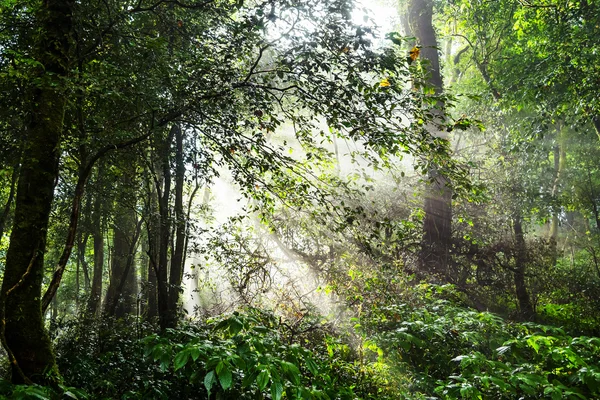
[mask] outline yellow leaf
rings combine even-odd
[[[385,78],[381,80],[379,84],[380,87],[387,87],[391,86],[390,82],[389,82],[388,78]]]
[[[420,49],[416,46],[412,48],[409,53],[411,60],[414,61],[418,58],[420,53]]]

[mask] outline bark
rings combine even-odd
[[[427,189],[424,205],[425,214],[424,223],[423,250],[422,248],[421,258],[426,271],[442,274],[447,274],[450,261],[451,231],[451,222],[452,218],[451,203],[451,191],[446,185],[446,179],[435,170],[429,172],[433,181]]]
[[[94,201],[94,209],[92,215],[92,230],[94,253],[94,263],[93,274],[90,297],[89,296],[87,309],[89,315],[97,315],[100,309],[102,291],[104,258],[104,239],[102,223],[102,197],[98,192]],[[101,167],[99,167],[98,176],[100,177],[103,173]]]
[[[594,189],[595,187],[592,180],[590,169],[588,167],[587,171],[587,175],[589,188],[589,192],[588,196],[594,217],[595,222],[597,231],[597,233],[600,233],[600,211],[598,208],[596,191]]]
[[[554,181],[552,190],[551,195],[554,200],[557,193],[559,174],[560,176],[559,167],[560,149],[559,145],[553,146],[554,172]],[[558,235],[558,212],[553,209],[552,211],[552,215],[550,224],[549,239],[555,243],[557,239]]]
[[[147,178],[143,180],[147,183],[144,212],[146,229],[147,243],[147,247],[146,254],[148,258],[146,266],[146,272],[147,278],[145,282],[141,282],[144,293],[144,308],[141,313],[150,321],[155,321],[158,316],[157,285],[157,277],[159,252],[158,251],[160,239],[160,231],[159,233],[160,220],[158,210],[158,198],[157,189],[161,185],[159,179],[154,176],[154,184],[151,184],[152,180]],[[150,176],[153,172],[148,169],[145,173]]]
[[[452,217],[451,204],[451,191],[447,184],[447,178],[441,174],[437,168],[433,168],[429,173],[432,184],[426,188],[424,207],[425,212],[424,229],[421,257],[421,261],[425,271],[446,274],[448,269],[451,240],[451,221]],[[433,13],[433,0],[411,0],[409,7],[410,28],[421,47],[421,57],[428,60],[428,84],[434,88],[436,95],[441,95],[443,91],[443,84],[437,47],[438,43],[432,21]],[[444,104],[439,102],[434,112],[438,123],[443,122]],[[428,128],[432,135],[447,140],[447,135],[430,124]]]
[[[169,327],[172,319],[169,313],[169,284],[168,277],[169,251],[171,240],[170,202],[169,201],[171,189],[170,150],[174,135],[178,129],[177,125],[173,125],[169,132],[166,139],[162,142],[161,151],[159,155],[161,163],[162,183],[162,188],[157,181],[157,193],[159,197],[158,205],[159,211],[159,234],[158,263],[156,271],[157,277],[157,289],[158,313],[161,330],[164,330]]]
[[[81,232],[80,237],[78,243],[78,263],[81,267],[84,277],[84,290],[86,293],[89,291],[90,285],[89,266],[85,256],[85,252],[86,252],[89,235],[87,232]]]
[[[45,0],[36,15],[39,38],[34,50],[38,60],[44,67],[38,74],[39,80],[32,92],[30,116],[15,204],[15,215],[0,297],[2,314],[2,340],[11,360],[13,383],[29,383],[56,384],[59,378],[51,343],[45,328],[41,308],[41,288],[44,270],[43,259],[46,243],[48,223],[54,195],[54,187],[58,177],[58,165],[60,154],[60,143],[63,127],[63,118],[66,106],[66,96],[63,79],[69,75],[71,56],[72,14],[75,3],[71,0]]]
[[[114,268],[111,275],[111,283],[107,293],[107,297],[111,294],[111,298],[107,299],[106,304],[106,315],[118,318],[123,318],[131,314],[136,310],[138,287],[137,275],[135,269],[134,257],[139,239],[141,227],[141,219],[134,227],[131,237],[126,237],[122,234],[117,235],[115,231],[115,240],[118,240],[118,248],[116,241],[113,249],[114,253],[113,262]],[[135,214],[133,214],[134,220],[135,222]],[[117,267],[115,263],[119,264]]]
[[[84,222],[79,230],[77,245],[77,252],[78,274],[80,266],[84,279],[84,292],[85,294],[89,293],[91,281],[89,271],[89,264],[86,255],[87,247],[90,234],[90,222],[92,199],[89,193],[87,193],[84,214],[85,218]],[[77,299],[79,299],[79,288],[77,291]]]
[[[140,255],[140,270],[139,268],[140,276],[140,295],[138,299],[139,308],[137,316],[139,317],[146,314],[147,308],[147,293],[146,293],[148,286],[148,277],[149,253],[150,255],[149,246],[149,241],[147,237],[140,237],[141,252]]]
[[[516,249],[515,260],[515,269],[513,274],[516,294],[521,316],[528,321],[534,317],[534,312],[526,284],[525,277],[526,264],[527,260],[526,249],[522,224],[522,218],[519,212],[517,212],[513,219],[513,228],[515,236]]]
[[[144,311],[148,320],[153,320],[158,317],[157,281],[158,261],[159,254],[158,253],[159,234],[157,228],[160,222],[158,217],[155,217],[156,210],[153,206],[156,200],[152,199],[149,205],[151,210],[149,219],[147,223],[148,247],[147,282],[145,287],[146,305],[147,308]]]
[[[186,250],[186,217],[183,206],[183,193],[185,170],[183,147],[183,133],[180,127],[176,125],[174,126],[176,147],[175,156],[176,169],[175,184],[175,202],[174,206],[176,230],[175,239],[175,248],[171,259],[169,283],[168,312],[166,316],[167,321],[165,325],[170,328],[176,328],[178,317],[178,307],[180,294],[182,290],[181,286],[182,282],[184,267],[183,261]]]
[[[410,28],[417,40],[419,46],[421,46],[420,53],[421,57],[428,60],[429,64],[427,68],[429,73],[428,82],[436,90],[436,94],[441,94],[443,90],[443,83],[440,71],[440,65],[438,52],[437,48],[438,44],[436,34],[433,25],[433,0],[411,0],[409,7],[409,18]]]

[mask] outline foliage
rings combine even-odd
[[[122,321],[106,320],[94,320],[85,318],[80,320],[72,320],[55,326],[52,331],[55,335],[57,361],[66,382],[73,386],[84,389],[88,393],[94,393],[94,398],[103,399],[126,398],[153,398],[160,399],[185,395],[187,385],[183,382],[171,379],[170,375],[161,370],[152,362],[143,357],[144,349],[140,337],[155,328],[143,323],[126,324]]]
[[[290,398],[305,399],[321,399],[390,398],[390,388],[383,386],[385,381],[377,370],[353,361],[349,347],[314,326],[292,328],[272,314],[250,309],[246,314],[235,313],[224,319],[213,320],[203,330],[189,329],[180,332],[172,331],[166,336],[154,335],[144,339],[146,346],[145,354],[158,363],[163,371],[171,370],[176,375],[205,390],[207,398],[216,393],[218,398],[264,398],[269,392],[272,399]]]
[[[374,336],[383,349],[394,355],[388,357],[405,371],[412,374],[414,389],[447,399],[476,399],[487,398],[510,399],[548,397],[553,399],[568,398],[594,398],[600,395],[600,371],[597,363],[600,356],[600,339],[596,337],[570,336],[561,328],[530,323],[510,323],[491,313],[471,310],[455,303],[461,297],[452,287],[424,285],[413,290],[412,302],[387,306],[374,311],[362,326]]]
[[[450,285],[440,286],[405,280],[396,283],[399,290],[378,302],[367,302],[358,316],[349,320],[351,326],[334,328],[318,315],[293,322],[267,311],[251,308],[198,323],[188,323],[178,329],[143,337],[152,327],[141,324],[120,325],[116,324],[71,323],[60,327],[57,346],[59,363],[67,384],[79,387],[96,398],[118,398],[131,399],[205,398],[391,399],[419,399],[435,397],[445,399],[594,398],[600,395],[600,373],[597,362],[600,356],[600,338],[588,336],[572,336],[566,333],[572,326],[561,328],[538,324],[509,322],[494,314],[471,309],[465,296]],[[27,388],[10,388],[2,392],[27,390],[49,399],[59,398],[49,388],[34,387]],[[380,292],[386,286],[372,282],[362,290]],[[67,389],[79,398],[86,398],[84,392]]]
[[[133,329],[118,324],[114,325],[70,323],[60,328],[57,347],[59,365],[67,383],[94,394],[94,398],[152,399],[187,398],[261,398],[338,399],[396,399],[385,365],[375,362],[365,362],[332,330],[319,322],[321,317],[307,318],[300,324],[289,323],[267,311],[249,309],[245,312],[216,318],[204,323],[186,325],[177,330],[169,330],[163,335],[152,335],[139,339],[140,332],[147,332],[149,326],[140,326]]]
[[[444,0],[434,2],[446,14],[438,21],[447,41],[447,81],[453,85],[442,97],[425,90],[426,48],[403,48],[409,40],[392,33],[386,37],[398,46],[380,49],[371,45],[378,38],[374,26],[354,24],[351,0],[159,2],[109,0],[74,3],[73,66],[59,84],[68,96],[58,151],[61,157],[44,256],[47,260],[46,279],[61,253],[76,180],[95,152],[135,140],[135,153],[102,155],[106,168],[94,170],[82,208],[80,260],[69,264],[58,299],[57,315],[77,314],[82,296],[79,268],[96,256],[83,237],[108,238],[119,223],[116,206],[126,204],[145,220],[143,289],[149,292],[151,273],[161,270],[165,282],[169,255],[156,267],[156,231],[160,231],[162,244],[187,242],[205,257],[198,269],[217,264],[244,305],[256,306],[260,297],[274,299],[273,311],[251,308],[161,332],[139,315],[120,321],[87,317],[51,323],[59,366],[68,387],[18,386],[0,380],[0,396],[11,398],[115,398],[366,399],[431,398],[456,399],[600,398],[600,389],[600,303],[600,175],[597,137],[589,134],[594,126],[600,134],[598,1],[505,0],[491,1]],[[43,33],[36,20],[38,2],[8,0],[0,7],[0,221],[0,242],[14,217],[12,202],[31,117],[37,115],[30,94],[44,87],[46,75],[34,52]],[[210,186],[226,170],[241,192],[252,200],[244,214],[215,229],[176,216],[170,191],[176,151],[182,158],[187,194]],[[447,273],[433,276],[419,270],[424,212],[416,206],[426,175],[435,168],[445,174],[453,187],[452,249]],[[338,315],[325,317],[313,312],[308,300],[289,281],[280,285],[282,296],[268,297],[276,282],[277,252],[306,267],[324,284],[317,289],[336,303]],[[520,318],[515,277],[519,274],[535,315],[526,315],[537,323],[518,323],[499,316]],[[172,142],[170,126],[181,128],[181,152]],[[450,134],[452,142],[429,135],[432,125]],[[173,240],[172,229],[186,225],[188,238]],[[480,123],[465,116],[474,114],[486,123],[487,132],[472,133]],[[132,183],[115,185],[131,166]],[[340,157],[338,141],[356,146]],[[0,244],[0,271],[4,268],[6,240]],[[346,175],[342,164],[352,161],[356,172]],[[447,286],[417,283],[417,279],[456,284]],[[441,102],[449,115],[438,119]],[[466,88],[478,95],[455,95]],[[168,288],[179,294],[179,283]],[[400,167],[406,154],[413,158]]]
[[[48,387],[37,385],[14,385],[7,381],[2,379],[0,382],[0,399],[25,400],[57,400],[61,399],[82,400],[90,399],[90,397],[84,392],[78,389],[61,385],[57,388]]]

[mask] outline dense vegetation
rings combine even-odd
[[[385,12],[395,14],[394,27],[378,27],[382,16],[350,0],[266,0],[146,1],[0,0],[0,339],[3,344],[0,397],[19,399],[591,399],[600,397],[600,4],[596,1],[512,0],[403,0],[388,4]]]

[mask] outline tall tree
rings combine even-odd
[[[110,271],[110,281],[107,289],[104,312],[110,317],[123,318],[130,314],[135,310],[138,288],[138,283],[134,259],[139,242],[141,225],[136,212],[137,200],[136,189],[138,185],[135,169],[136,168],[135,157],[123,157],[120,174],[116,185],[119,195],[114,208],[113,233],[113,241]]]
[[[168,311],[168,318],[171,320],[166,324],[175,328],[178,318],[178,308],[184,270],[184,264],[185,254],[187,250],[186,231],[186,214],[184,213],[183,198],[185,171],[183,141],[183,133],[180,127],[177,127],[175,134],[175,196],[174,204],[175,236],[175,246],[171,260],[169,282]]]
[[[100,309],[103,283],[104,259],[104,235],[103,222],[104,218],[103,213],[104,209],[103,204],[103,199],[100,189],[96,191],[91,218],[91,227],[93,242],[93,249],[94,253],[93,264],[93,270],[90,295],[88,301],[87,310],[89,315],[94,316],[98,314]],[[102,162],[98,165],[97,181],[100,181],[104,171]]]
[[[429,171],[429,178],[431,183],[426,189],[424,209],[425,213],[424,226],[423,248],[421,256],[424,268],[429,271],[436,273],[447,273],[452,235],[451,223],[452,219],[451,200],[452,194],[446,177],[442,175],[436,165],[432,165]],[[434,0],[411,0],[409,4],[409,22],[411,30],[416,38],[421,57],[426,60],[426,83],[434,90],[434,96],[438,98],[433,109],[434,119],[427,128],[430,134],[442,140],[448,140],[447,133],[437,127],[444,122],[444,102],[440,99],[443,92],[443,83],[438,52],[438,43],[433,23]]]
[[[14,382],[55,382],[58,376],[50,340],[45,330],[41,310],[41,287],[43,276],[44,254],[48,224],[58,173],[58,166],[64,114],[66,109],[67,89],[66,85],[72,58],[73,13],[75,2],[70,0],[45,0],[34,17],[39,30],[34,43],[33,57],[37,63],[35,86],[30,88],[28,135],[25,144],[15,206],[15,215],[0,296],[3,314],[2,321],[3,344],[10,355]]]

